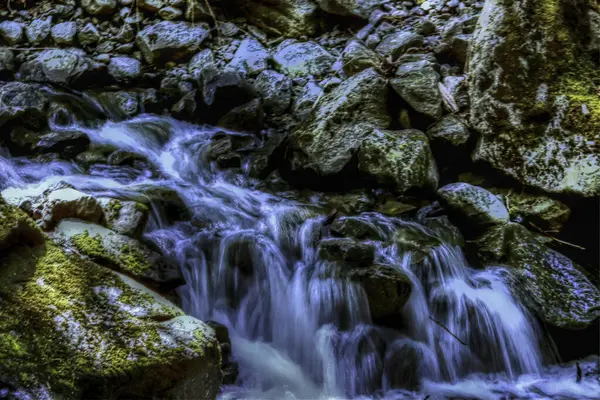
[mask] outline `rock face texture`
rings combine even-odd
[[[597,90],[599,71],[597,54],[589,50],[594,12],[598,12],[598,3],[593,1],[547,0],[540,1],[518,0],[487,0],[482,12],[470,47],[468,64],[471,124],[482,135],[473,156],[475,160],[483,160],[523,183],[553,193],[572,193],[588,197],[600,195],[600,154],[593,141],[600,128],[600,106]]]

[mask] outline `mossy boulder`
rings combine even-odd
[[[468,62],[471,124],[481,135],[473,156],[474,160],[482,160],[523,183],[553,193],[569,193],[589,197],[598,196],[600,192],[600,154],[596,136],[600,130],[600,98],[599,94],[600,68],[597,52],[590,50],[593,33],[593,14],[600,9],[597,0],[487,0],[478,22],[470,48]]]
[[[375,247],[370,244],[361,242],[351,238],[329,238],[322,240],[319,246],[319,256],[324,259],[329,261],[340,262],[348,265],[359,266],[368,266],[373,263],[375,255]]]
[[[63,238],[67,240],[68,245],[81,254],[90,258],[98,263],[115,269],[150,285],[158,287],[164,290],[169,290],[184,283],[179,267],[167,261],[159,254],[150,249],[142,243],[132,238],[119,234],[99,225],[71,219],[67,219],[60,222],[53,234],[58,240]]]
[[[509,213],[502,201],[492,193],[483,188],[465,183],[459,182],[446,185],[438,190],[438,195],[451,210],[474,225],[479,225],[502,224],[509,221]]]
[[[436,64],[426,60],[420,60],[401,64],[396,71],[396,76],[390,82],[392,88],[416,111],[434,120],[439,119],[442,115],[442,95],[439,88],[441,78],[436,68]]]
[[[104,216],[104,222],[106,227],[117,233],[135,238],[139,238],[143,232],[149,216],[149,208],[143,204],[133,201],[128,201],[110,198],[99,198],[98,201],[103,210]]]
[[[375,129],[362,143],[358,152],[358,169],[381,185],[393,187],[396,191],[401,193],[413,188],[420,188],[432,190],[437,189],[439,177],[436,164],[430,149],[428,140],[423,132],[412,129],[393,131]]]
[[[521,225],[514,223],[493,226],[476,241],[480,257],[485,261],[494,265],[503,264],[508,266],[505,272],[506,280],[521,302],[533,310],[546,323],[560,328],[579,329],[587,327],[592,321],[600,316],[600,291],[586,276],[582,269],[570,259],[547,246],[547,239],[542,236],[534,234]]]
[[[370,68],[348,79],[328,94],[317,100],[318,104],[313,105],[313,112],[306,122],[293,131],[290,137],[287,157],[292,170],[309,170],[321,175],[334,175],[342,171],[356,153],[365,139],[373,132],[374,128],[386,128],[391,120],[387,112],[387,82],[374,69]]]
[[[288,76],[293,78],[307,76],[322,76],[331,70],[332,65],[335,61],[335,57],[317,43],[309,41],[307,42],[292,42],[290,43],[284,42],[276,53],[273,58],[275,64],[281,72]]]
[[[0,252],[10,248],[13,244],[20,243],[38,244],[44,241],[43,235],[41,231],[33,221],[21,210],[6,203],[2,197],[0,197]]]

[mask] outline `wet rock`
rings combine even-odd
[[[10,73],[14,72],[15,68],[15,59],[14,55],[12,51],[5,48],[0,47],[0,77],[6,76]]]
[[[412,291],[412,286],[408,277],[401,271],[391,266],[382,264],[378,264],[365,268],[354,268],[349,275],[352,280],[361,284],[365,292],[368,299],[371,316],[374,320],[378,320],[400,315],[403,307],[408,300]]]
[[[520,13],[526,3],[521,0],[510,7],[502,1],[487,0],[473,37],[468,63],[471,126],[482,135],[473,155],[474,160],[483,160],[524,184],[555,193],[569,193],[589,197],[598,196],[600,192],[600,153],[590,142],[600,127],[600,105],[595,85],[589,84],[597,77],[598,57],[586,51],[584,42],[570,38],[588,36],[589,26],[582,17],[580,23],[571,23],[572,16],[585,16],[589,10],[594,8],[593,2],[573,2],[566,0],[558,0],[549,7],[533,7],[529,13]]]
[[[134,166],[139,163],[143,163],[146,159],[143,155],[133,152],[122,150],[116,150],[109,155],[107,162],[110,165],[116,165],[121,166],[125,165]]]
[[[347,215],[355,215],[363,212],[372,211],[375,204],[374,198],[367,192],[359,190],[356,190],[345,193],[325,193],[323,200],[329,207]]]
[[[396,229],[390,241],[398,247],[401,252],[412,252],[413,256],[412,263],[421,262],[423,258],[429,255],[433,249],[443,244],[438,237],[434,236],[424,229],[410,224],[406,224]]]
[[[11,82],[0,85],[0,98],[3,100],[0,103],[0,125],[10,120],[19,119],[28,125],[37,127],[46,122],[45,119],[45,112],[48,106],[48,99],[41,91],[39,85],[16,82]]]
[[[318,5],[309,0],[279,0],[275,1],[251,0],[245,0],[240,5],[245,17],[249,22],[268,33],[276,36],[293,37],[298,38],[304,36],[312,36],[317,32],[320,22]]]
[[[463,217],[476,224],[482,225],[495,224],[502,224],[509,221],[509,213],[504,204],[498,197],[483,188],[465,183],[453,183],[443,187],[438,190],[438,194],[449,207]]]
[[[536,227],[545,231],[559,232],[569,218],[571,212],[568,206],[557,200],[541,195],[535,195],[524,192],[513,192],[512,190],[491,188],[490,191],[496,195],[506,204],[512,220],[519,221],[532,224]]]
[[[494,226],[477,241],[480,256],[488,262],[505,264],[509,266],[503,275],[518,298],[536,313],[547,324],[562,328],[573,329],[582,329],[589,325],[592,321],[600,316],[600,293],[595,285],[591,283],[578,265],[565,256],[547,247],[543,238],[530,232],[524,227],[515,223]]]
[[[117,92],[104,92],[99,94],[98,96],[111,118],[115,120],[120,120],[132,117],[138,114],[140,110],[140,101],[135,93],[129,92],[119,91]]]
[[[138,33],[136,39],[136,43],[148,63],[157,65],[161,65],[171,61],[183,61],[199,51],[202,43],[209,35],[209,28],[207,24],[203,23],[198,23],[192,24],[185,22],[179,22],[163,21],[145,28]]]
[[[137,279],[158,285],[165,291],[181,285],[184,281],[178,266],[169,264],[160,256],[135,239],[122,235],[96,224],[71,219],[67,219],[60,222],[54,233],[60,237],[64,236],[77,251],[98,263],[114,268]]]
[[[103,218],[107,228],[119,234],[139,239],[141,236],[148,220],[149,214],[149,209],[143,204],[133,201],[128,201],[109,198],[99,198],[98,201],[103,210],[104,215]]]
[[[316,83],[310,80],[303,88],[299,96],[295,100],[293,106],[292,113],[294,117],[301,121],[304,121],[308,119],[317,105],[324,93],[323,89]]]
[[[53,49],[40,52],[35,58],[22,64],[19,71],[20,78],[24,80],[45,83],[59,83],[64,84],[71,83],[87,71],[92,69],[89,59],[86,58],[84,52],[74,49]]]
[[[233,71],[227,71],[221,72],[215,69],[206,69],[202,76],[202,97],[205,103],[212,110],[211,115],[213,118],[222,116],[226,112],[251,100],[255,97],[255,93],[251,85],[239,74]]]
[[[365,139],[378,127],[385,128],[391,122],[387,112],[387,82],[372,69],[368,69],[347,80],[327,95],[323,96],[311,117],[290,135],[290,150],[287,156],[291,166],[292,170],[311,170],[322,176],[338,174],[348,164]]]
[[[294,42],[281,48],[274,56],[274,61],[281,72],[291,77],[298,77],[312,75],[317,76],[321,76],[325,74],[330,70],[335,58],[321,46],[313,42]]]
[[[234,55],[234,57],[229,64],[229,66],[243,73],[253,76],[257,75],[268,68],[268,62],[270,59],[270,55],[263,45],[255,39],[251,38],[245,38],[240,45]]]
[[[68,46],[72,45],[74,41],[77,31],[77,27],[75,22],[63,22],[53,26],[50,33],[53,40],[57,45]]]
[[[319,257],[329,261],[340,262],[349,265],[366,267],[371,265],[373,262],[375,253],[375,249],[373,245],[360,242],[350,238],[328,238],[323,240],[322,240],[319,246]]]
[[[52,23],[52,17],[51,16],[44,18],[40,18],[33,20],[30,24],[26,25],[25,30],[25,34],[28,41],[32,45],[36,45],[42,43],[50,34]]]
[[[140,78],[142,73],[141,67],[141,63],[139,60],[129,57],[113,57],[110,61],[108,68],[108,72],[112,77],[121,82],[126,81],[131,81],[136,80]]]
[[[377,53],[363,45],[360,41],[354,39],[350,41],[343,51],[342,56],[342,61],[344,73],[349,77],[363,71],[364,70],[372,67],[376,69],[381,70],[384,65],[384,59]]]
[[[81,5],[86,12],[92,15],[108,15],[114,13],[116,10],[117,4],[117,0],[81,0]]]
[[[5,40],[7,44],[11,46],[19,44],[24,40],[24,31],[25,27],[23,23],[8,20],[0,23],[0,37]]]
[[[276,114],[282,114],[289,108],[292,94],[292,83],[290,79],[284,75],[272,70],[266,70],[259,74],[254,82],[253,86],[257,93],[261,98],[263,102],[263,106],[266,111]]]
[[[217,126],[227,129],[238,131],[251,131],[258,132],[263,127],[264,113],[260,99],[254,99],[249,102],[234,108],[231,110],[220,119]]]
[[[437,142],[441,144],[448,145],[455,147],[460,147],[466,144],[470,137],[470,133],[465,123],[455,115],[450,114],[445,116],[433,125],[427,130],[427,135],[430,140]]]
[[[433,65],[428,61],[416,61],[400,65],[396,73],[396,77],[391,80],[391,86],[414,110],[427,116],[433,119],[439,119],[442,115],[442,97],[439,88],[440,76]]]
[[[428,140],[424,133],[415,129],[396,131],[391,131],[375,129],[362,143],[358,152],[358,169],[373,178],[378,184],[392,186],[399,192],[403,192],[413,188],[424,188],[432,190],[437,189],[438,179],[437,167],[429,146]]]
[[[358,216],[359,217],[342,217],[335,220],[331,225],[331,229],[334,233],[360,240],[381,240],[383,236],[383,232],[380,231],[377,226],[366,218]]]
[[[424,44],[424,37],[412,31],[405,30],[393,33],[386,36],[383,39],[377,46],[375,50],[384,57],[390,57],[395,60],[409,49],[412,48],[421,48]]]
[[[329,13],[344,16],[354,16],[361,17],[365,19],[368,19],[372,11],[378,8],[380,4],[380,2],[376,0],[317,0],[317,2],[323,10]]]
[[[79,31],[77,35],[80,44],[85,47],[94,45],[100,41],[100,35],[95,25],[89,22],[83,26]]]
[[[39,141],[34,145],[34,150],[44,153],[57,153],[66,158],[73,158],[78,154],[86,150],[91,141],[85,133],[78,131],[56,131],[40,136]]]

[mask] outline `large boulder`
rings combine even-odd
[[[592,28],[591,11],[600,9],[596,0],[549,0],[538,1],[524,0],[487,0],[480,16],[470,49],[468,62],[471,124],[482,135],[472,157],[476,160],[483,160],[526,185],[533,186],[553,193],[570,193],[590,197],[600,195],[600,154],[595,136],[600,129],[600,101],[597,84],[600,74],[598,55],[589,49]]]
[[[364,71],[343,82],[340,86],[321,98],[318,104],[313,105],[314,112],[309,119],[291,134],[289,146],[291,151],[286,154],[293,170],[311,170],[321,175],[333,175],[339,173],[347,165],[358,150],[365,139],[371,134],[375,128],[386,128],[390,122],[390,118],[387,112],[387,82],[372,68]]]
[[[597,287],[589,281],[580,267],[570,259],[546,246],[546,238],[533,234],[521,225],[513,223],[494,226],[476,241],[480,257],[484,260],[495,265],[499,263],[509,266],[504,275],[507,281],[521,302],[536,312],[545,323],[561,328],[576,329],[584,328],[600,315],[600,293]]]
[[[248,21],[270,34],[279,36],[290,37],[313,36],[317,31],[319,27],[320,21],[318,6],[310,0],[238,0],[238,3]]]
[[[477,225],[502,224],[509,221],[509,213],[502,200],[492,193],[480,187],[471,185],[467,183],[458,182],[446,185],[438,190],[438,194],[441,198],[451,209],[462,217]]]
[[[214,330],[202,322],[186,315],[176,306],[155,293],[124,276],[68,253],[47,241],[32,248],[21,242],[0,254],[0,313],[2,317],[0,324],[0,375],[5,383],[17,388],[42,388],[46,395],[33,398],[109,398],[116,393],[127,398],[197,397],[211,399],[216,397],[222,378],[220,369],[221,357],[219,345]]]
[[[362,143],[358,152],[358,168],[381,185],[394,187],[397,192],[404,192],[412,188],[424,188],[432,190],[437,189],[438,179],[438,173],[436,164],[430,149],[428,140],[424,133],[413,129],[394,131],[375,129]]]
[[[163,21],[147,27],[137,33],[136,42],[146,61],[151,64],[160,65],[170,61],[184,61],[200,50],[200,46],[204,40],[208,37],[210,32],[209,27],[206,23],[196,23]]]

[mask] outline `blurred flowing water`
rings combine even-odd
[[[243,174],[219,171],[208,161],[207,152],[216,128],[191,125],[165,117],[143,115],[124,122],[107,122],[93,128],[71,119],[61,125],[51,120],[54,130],[76,128],[87,133],[94,145],[108,145],[143,155],[153,168],[142,170],[125,166],[95,165],[87,172],[71,161],[38,162],[22,158],[12,158],[5,150],[0,155],[0,190],[11,186],[26,190],[67,182],[88,193],[138,200],[151,188],[165,188],[177,192],[192,214],[184,221],[169,220],[159,208],[154,208],[145,237],[178,262],[188,283],[179,290],[185,311],[201,319],[217,321],[229,327],[234,360],[239,363],[240,373],[235,385],[225,386],[220,399],[420,399],[428,398],[493,399],[598,399],[600,384],[590,373],[577,385],[573,366],[548,367],[553,355],[545,353],[541,333],[535,320],[512,296],[501,278],[502,267],[473,270],[462,253],[456,234],[441,226],[428,226],[420,216],[411,221],[367,212],[358,217],[375,232],[376,262],[401,270],[408,276],[414,288],[401,318],[401,329],[384,328],[373,324],[365,291],[341,272],[342,266],[318,258],[317,243],[320,236],[329,234],[323,227],[325,217],[315,205],[290,200],[255,189],[257,183]],[[419,251],[393,239],[398,232],[435,239],[436,243],[422,258]],[[582,365],[591,371],[594,359]]]

